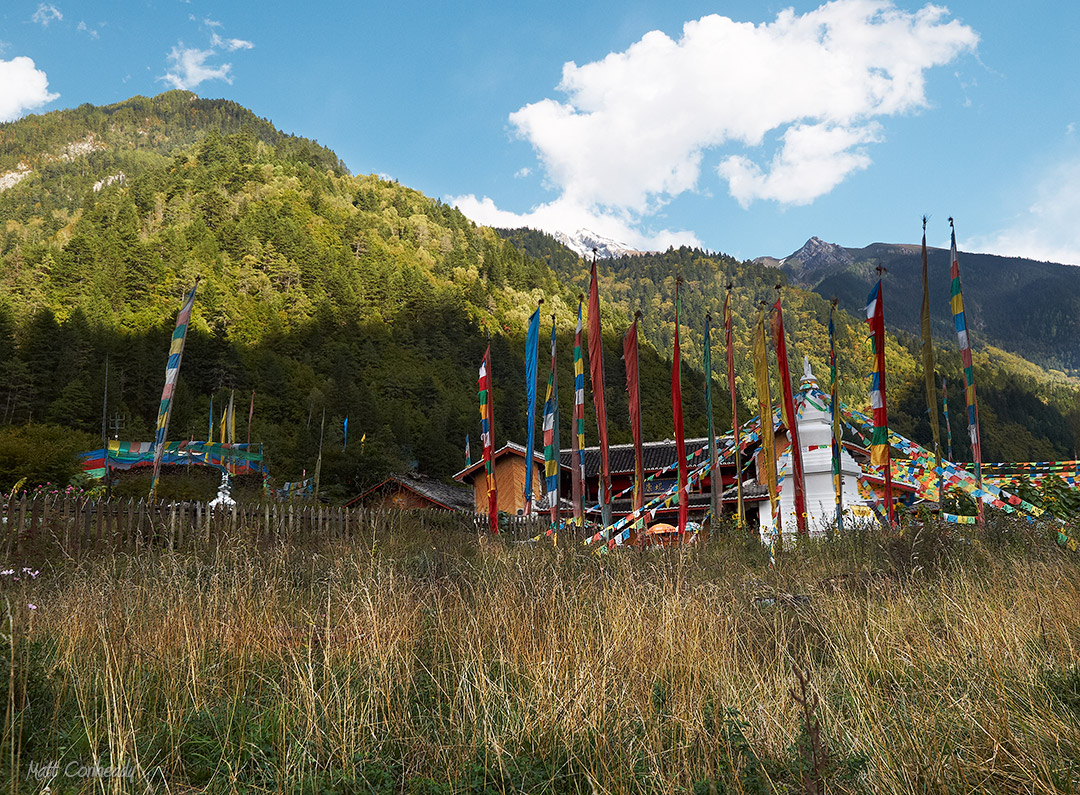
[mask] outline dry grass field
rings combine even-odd
[[[954,527],[926,526],[889,539],[876,529],[787,549],[772,569],[760,547],[728,533],[698,548],[649,552],[626,550],[599,557],[584,549],[481,538],[453,526],[417,528],[405,516],[364,539],[330,545],[257,545],[239,540],[199,553],[150,552],[79,557],[0,577],[6,602],[0,668],[2,786],[13,792],[49,792],[452,793],[1080,792],[1080,558],[1058,548],[1038,528],[998,523],[980,535]]]

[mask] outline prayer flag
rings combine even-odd
[[[710,334],[711,314],[706,314],[704,336],[705,399],[708,436],[709,467],[710,477],[710,508],[713,525],[718,521],[722,510],[722,479],[719,467],[717,446],[713,414],[712,393],[711,347]]]
[[[675,326],[674,347],[671,383],[674,426],[678,472],[679,505],[678,516],[678,531],[681,536],[685,531],[688,513],[687,470],[684,427],[681,392],[681,373],[679,327],[679,288],[682,278],[676,280],[675,295]]]
[[[526,421],[527,425],[526,440],[526,472],[524,490],[524,515],[529,516],[532,512],[534,464],[535,415],[539,326],[539,306],[529,319],[526,343],[525,360],[526,386]]]
[[[551,361],[544,406],[543,429],[545,472],[545,485],[553,533],[557,532],[559,520],[559,493],[560,453],[558,391],[555,315],[552,314],[551,349]]]
[[[964,309],[954,225],[950,217],[951,239],[950,259],[951,265],[951,307],[961,355],[965,379],[965,398],[967,410],[968,424],[977,488],[982,490],[982,478],[981,469],[982,457],[972,356]],[[976,498],[978,524],[983,525],[983,506],[981,498]]]
[[[836,526],[838,532],[843,532],[842,461],[841,457],[842,441],[842,430],[839,403],[835,337],[835,313],[838,299],[833,298],[831,303],[828,328],[829,344],[830,390],[831,436],[831,452],[832,472],[836,510]]]
[[[198,284],[197,280],[187,295],[178,315],[172,338],[166,367],[165,382],[159,406],[159,412],[155,435],[155,451],[153,473],[149,499],[155,499],[160,472],[161,460],[166,441],[171,410],[172,399],[176,385],[192,309]]]
[[[724,318],[728,381],[731,403],[734,446],[734,456],[736,472],[737,507],[737,524],[741,529],[745,524],[745,514],[742,487],[741,444],[738,417],[732,329],[732,315],[730,303],[733,284],[728,283],[724,309]]]
[[[782,529],[782,520],[778,513],[779,489],[777,477],[773,418],[769,380],[767,347],[764,314],[766,306],[762,303],[755,328],[753,354],[755,378],[761,427],[761,451],[769,495],[772,520],[778,537]]]
[[[866,312],[867,321],[871,330],[871,346],[873,359],[871,376],[870,397],[874,425],[871,441],[871,464],[883,469],[885,485],[885,497],[887,513],[890,524],[895,524],[895,510],[892,497],[892,492],[889,437],[886,400],[885,355],[885,340],[882,289],[882,282],[880,278],[868,297]]]
[[[600,478],[600,498],[603,525],[607,528],[611,523],[611,481],[607,432],[602,335],[595,253],[591,269],[589,303],[589,331],[588,340],[590,373],[592,384],[594,406],[598,431],[598,439],[601,463]]]
[[[628,397],[630,422],[634,448],[634,476],[632,510],[639,516],[635,524],[639,530],[645,526],[641,514],[644,503],[644,476],[640,400],[640,387],[638,361],[638,318],[642,315],[639,310],[635,315],[633,322],[623,339],[623,347]]]
[[[478,376],[478,391],[481,421],[483,458],[485,465],[486,481],[488,500],[489,524],[492,534],[498,534],[498,519],[497,494],[493,461],[493,403],[490,352],[490,343],[483,357]]]
[[[585,445],[584,396],[584,365],[582,351],[582,302],[579,298],[579,304],[573,353],[574,373],[574,394],[571,461],[573,513],[575,522],[579,528],[584,526],[584,450]]]
[[[927,248],[926,243],[926,227],[927,217],[923,215],[923,231],[921,247],[922,283],[923,291],[921,311],[921,355],[924,374],[924,386],[934,450],[940,492],[943,479],[940,430],[937,407],[936,372],[931,330]]]
[[[797,530],[802,536],[808,533],[802,453],[798,432],[797,416],[794,410],[793,394],[790,376],[780,297],[777,298],[771,317],[771,323],[782,392],[782,412],[790,443],[793,483],[793,499]]]

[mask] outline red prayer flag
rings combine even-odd
[[[782,405],[784,416],[784,423],[787,427],[790,444],[794,487],[793,496],[797,530],[801,535],[807,535],[808,529],[805,496],[805,484],[803,470],[802,452],[798,434],[797,419],[794,409],[793,394],[789,369],[780,297],[774,305],[771,320],[772,330],[782,390]]]
[[[681,390],[681,372],[679,330],[679,279],[676,283],[675,316],[675,331],[671,389],[678,470],[679,506],[678,519],[678,533],[685,533],[688,513],[687,470]]]

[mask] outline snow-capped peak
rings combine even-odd
[[[591,258],[594,249],[598,258],[615,258],[628,255],[636,255],[644,253],[628,245],[585,229],[578,229],[572,236],[558,231],[553,236],[559,242],[574,251],[580,256],[586,259]]]

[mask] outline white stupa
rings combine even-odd
[[[804,372],[800,385],[800,393],[798,401],[801,405],[797,421],[799,439],[802,452],[808,529],[811,535],[823,535],[827,526],[835,524],[836,512],[835,495],[832,478],[831,419],[829,396],[821,392],[808,360],[804,356]],[[781,484],[779,511],[785,536],[796,535],[797,527],[794,506],[791,453],[786,450],[777,461],[778,471],[785,471],[785,476]],[[846,520],[849,507],[866,505],[858,492],[858,479],[862,474],[861,468],[846,450],[840,447],[842,494]],[[759,525],[762,539],[768,542],[772,532],[768,499],[760,504]]]
[[[222,473],[222,480],[219,486],[217,496],[214,500],[209,503],[209,508],[213,510],[220,507],[231,508],[235,503],[231,496],[231,484],[228,472],[223,470]]]

